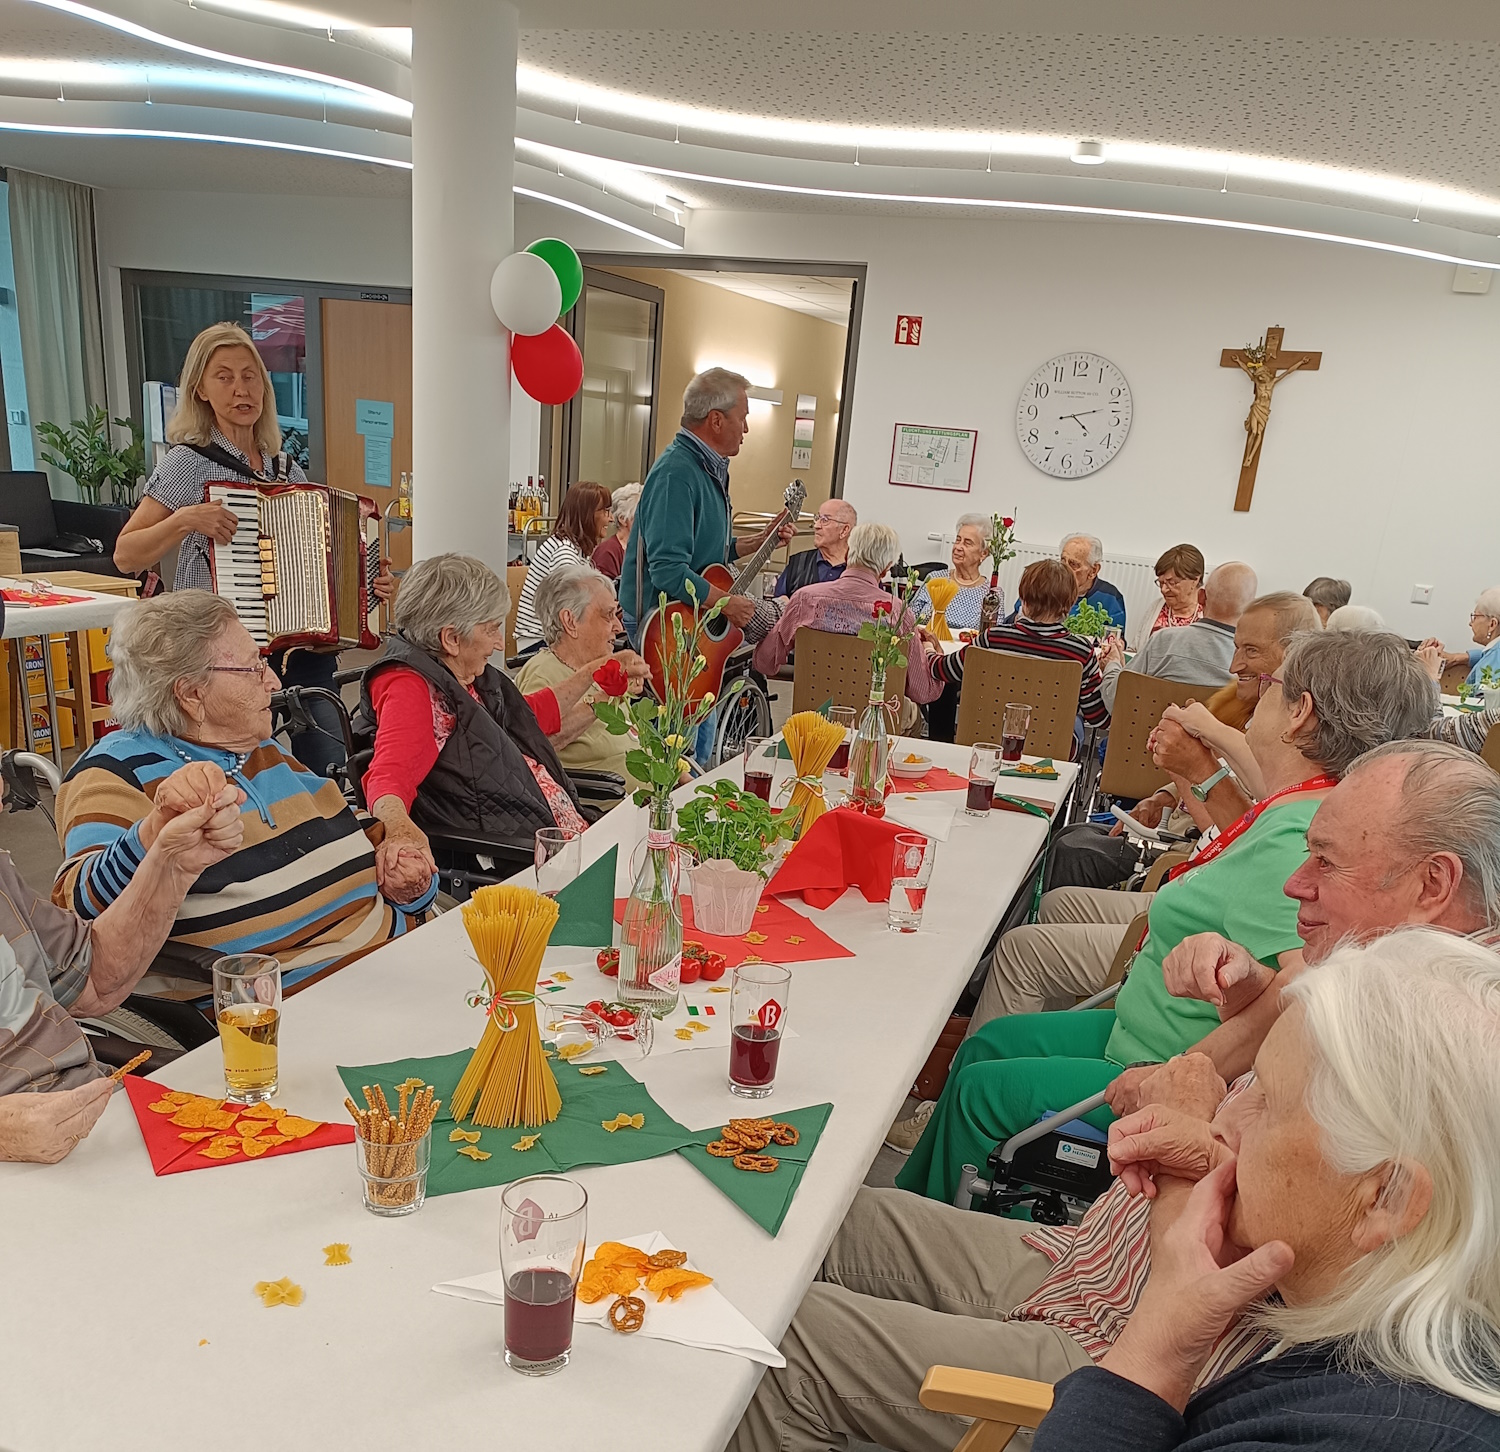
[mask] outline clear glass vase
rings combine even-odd
[[[1004,602],[998,590],[998,571],[992,571],[988,588],[981,601],[978,629],[981,636],[999,622],[1004,610]]]
[[[678,1003],[682,956],[683,928],[679,891],[679,854],[672,842],[672,803],[664,793],[651,799],[646,848],[625,907],[621,933],[618,995],[622,1002],[643,1007],[659,1018],[671,1013]]]
[[[889,781],[888,772],[889,741],[891,724],[889,709],[885,701],[885,666],[877,661],[873,666],[869,701],[859,721],[850,747],[848,772],[850,805],[872,816],[883,816]]]

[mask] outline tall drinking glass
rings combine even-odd
[[[893,841],[893,877],[888,906],[888,930],[909,933],[919,930],[936,853],[936,841],[918,833],[899,833]]]
[[[1006,766],[1013,766],[1021,760],[1032,717],[1032,706],[1022,703],[1007,703],[1002,717],[1002,760]]]
[[[500,1259],[505,1291],[505,1362],[513,1369],[528,1376],[548,1376],[569,1364],[576,1288],[584,1263],[587,1229],[587,1193],[579,1183],[561,1176],[542,1175],[514,1181],[501,1192]]]
[[[786,967],[765,963],[744,963],[735,969],[731,998],[731,1038],[728,1084],[730,1092],[743,1098],[762,1099],[772,1093],[789,998],[791,971]]]
[[[562,829],[554,827],[536,830],[535,836],[534,859],[538,890],[550,897],[577,878],[581,870],[581,836],[570,836]]]
[[[972,750],[969,768],[965,813],[970,816],[987,817],[991,809],[996,779],[1000,770],[1002,747],[994,743],[976,743]]]
[[[848,774],[849,750],[855,726],[855,711],[853,707],[836,706],[830,708],[828,715],[829,722],[842,726],[845,732],[844,741],[835,750],[828,764],[828,772],[844,775]]]
[[[212,965],[214,1011],[222,1048],[227,1099],[238,1104],[254,1104],[270,1099],[278,1088],[278,1040],[281,1011],[281,966],[276,958],[258,954],[239,954],[218,958]]]
[[[751,736],[746,739],[744,750],[744,790],[769,803],[775,766],[775,738]]]

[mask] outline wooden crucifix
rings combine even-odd
[[[1244,424],[1247,436],[1234,507],[1236,512],[1247,512],[1250,508],[1264,436],[1270,415],[1272,394],[1276,385],[1291,373],[1299,370],[1316,371],[1321,363],[1321,351],[1282,351],[1284,328],[1272,325],[1259,343],[1240,349],[1224,349],[1221,354],[1221,367],[1237,367],[1245,372],[1254,385],[1254,397]]]

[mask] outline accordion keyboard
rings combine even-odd
[[[260,493],[253,487],[238,488],[213,484],[208,491],[212,500],[227,507],[237,519],[236,533],[228,543],[212,542],[214,576],[217,592],[231,602],[241,620],[258,646],[264,649],[268,643],[266,600],[267,587],[275,591],[274,555],[269,570],[265,568],[260,513]]]

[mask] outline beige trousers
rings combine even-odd
[[[812,1452],[845,1447],[847,1437],[901,1452],[950,1452],[965,1431],[965,1419],[926,1411],[917,1400],[921,1382],[931,1365],[957,1365],[1054,1383],[1090,1359],[1064,1331],[1044,1324],[1000,1319],[1035,1290],[1052,1268],[1047,1258],[1021,1241],[1028,1224],[950,1207],[900,1190],[861,1188],[780,1347],[788,1362],[784,1369],[768,1369],[729,1446],[729,1452]]]
[[[1146,911],[1154,894],[1065,886],[1042,896],[1037,923],[1014,928],[998,942],[968,1030],[971,1034],[989,1020],[1004,1015],[1069,1009],[1077,998],[1090,995],[1103,986],[1126,926],[1138,913]]]

